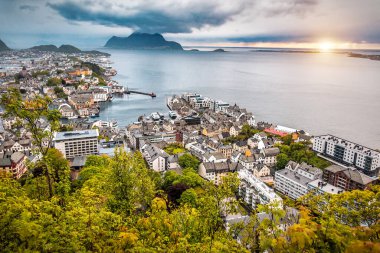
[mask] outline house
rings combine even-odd
[[[75,112],[71,107],[71,106],[65,103],[63,104],[61,104],[58,109],[61,114],[61,117],[64,118],[71,119],[76,117],[76,113]]]
[[[261,151],[264,155],[264,164],[266,164],[268,166],[273,166],[277,163],[277,159],[276,158],[279,153],[280,155],[280,151],[278,147],[273,147],[275,148],[266,148],[261,150]]]
[[[335,186],[339,187],[347,191],[359,189],[360,190],[364,190],[368,189],[371,185],[376,184],[379,182],[378,178],[374,178],[370,177],[356,169],[351,167],[346,168],[338,165],[332,165],[324,169],[323,176],[323,180],[328,183]]]
[[[74,94],[68,97],[68,101],[70,105],[71,105],[76,109],[78,110],[79,109],[92,107],[94,104],[95,103],[94,98],[92,93],[83,93],[79,94]]]
[[[142,147],[142,152],[144,157],[150,168],[157,172],[163,172],[167,170],[168,168],[168,161],[169,155],[164,151],[160,149],[153,144],[147,144]]]
[[[238,162],[244,167],[249,170],[252,170],[257,163],[255,157],[252,155],[243,155],[243,154],[239,156],[239,158]]]
[[[238,136],[241,130],[238,126],[233,125],[233,127],[232,125],[229,131],[230,136]]]
[[[0,158],[0,168],[2,173],[11,173],[14,178],[19,179],[27,170],[26,162],[27,158],[28,157],[24,154],[20,152],[15,152],[10,155],[3,156],[5,157]]]
[[[262,177],[266,177],[270,176],[271,171],[270,170],[268,166],[264,164],[255,164],[252,170],[252,174],[256,177],[258,178]]]
[[[238,141],[234,143],[233,143],[232,147],[234,148],[232,149],[240,152],[244,152],[247,148],[247,141],[243,140],[239,140],[241,141]]]
[[[220,144],[217,149],[217,151],[222,153],[226,158],[230,158],[233,151],[233,149],[231,145],[228,145]]]
[[[217,163],[222,162],[226,162],[227,160],[223,154],[219,152],[214,152],[212,153],[208,152],[203,155],[203,162],[213,162]]]
[[[209,162],[201,163],[199,167],[199,175],[217,185],[218,185],[222,182],[222,178],[227,175],[229,174],[227,173],[237,172],[238,170],[244,168],[238,163],[233,163],[226,161],[228,162],[221,162],[217,163],[213,162]]]

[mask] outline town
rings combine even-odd
[[[79,180],[81,170],[86,167],[88,157],[97,156],[106,156],[113,157],[118,149],[131,153],[140,152],[150,170],[163,176],[170,171],[180,175],[189,168],[193,169],[202,179],[218,186],[223,183],[223,179],[231,174],[236,174],[240,182],[236,198],[241,200],[242,207],[248,210],[256,210],[259,205],[274,204],[281,206],[309,194],[340,194],[347,191],[358,190],[365,190],[379,183],[380,152],[375,150],[329,134],[314,136],[304,131],[266,122],[257,122],[254,114],[236,104],[231,104],[194,93],[175,94],[166,98],[168,112],[152,112],[150,116],[142,115],[135,122],[124,127],[119,127],[117,121],[107,121],[97,120],[103,103],[111,103],[114,96],[130,92],[111,78],[116,74],[107,55],[82,53],[78,54],[69,54],[26,50],[5,53],[1,56],[0,87],[2,94],[8,94],[10,89],[17,90],[25,101],[41,96],[50,97],[49,110],[58,111],[60,115],[60,125],[57,131],[52,132],[52,140],[45,139],[45,147],[54,147],[69,161],[72,181]],[[0,169],[5,174],[10,174],[17,179],[21,179],[27,172],[29,163],[37,162],[43,155],[36,150],[32,132],[28,132],[19,118],[2,115],[0,125]],[[240,213],[226,213],[224,218],[227,229],[231,224],[249,217]],[[46,118],[40,117],[37,126],[44,131],[50,132],[52,128]],[[298,209],[286,207],[286,212],[298,216]],[[146,93],[153,97],[154,93]]]

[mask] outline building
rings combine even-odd
[[[199,167],[199,175],[208,180],[218,185],[222,182],[222,178],[225,176],[229,173],[235,172],[243,168],[239,163],[233,163],[226,161],[228,162],[218,162],[220,163],[209,162],[201,163]]]
[[[363,190],[367,189],[373,184],[377,184],[379,179],[370,177],[362,173],[358,170],[354,168],[349,168],[351,167],[346,168],[338,165],[332,165],[324,169],[323,176],[323,180],[328,183],[335,186],[339,187],[347,191],[350,190],[357,190],[355,189]]]
[[[261,153],[264,154],[264,164],[268,165],[269,166],[274,166],[277,162],[277,155],[280,154],[280,151],[278,147],[275,147],[271,148],[265,148],[261,150]]]
[[[323,194],[327,193],[332,194],[336,194],[340,193],[344,191],[342,188],[334,186],[335,185],[330,184],[319,179],[318,179],[308,183],[307,186],[309,189],[309,191],[314,191],[316,195],[317,194]]]
[[[69,159],[74,158],[78,156],[82,156],[93,155],[99,154],[99,145],[98,141],[99,133],[97,129],[90,130],[61,132],[55,133],[54,138],[54,147],[60,151],[61,151],[64,156]]]
[[[246,203],[252,208],[256,208],[258,204],[268,204],[274,202],[278,202],[282,205],[282,199],[275,193],[273,189],[269,187],[263,182],[252,174],[251,172],[246,169],[241,169],[238,173],[240,179],[239,194],[244,201]]]
[[[302,196],[308,193],[309,191],[308,183],[321,178],[322,174],[322,170],[312,166],[305,163],[298,164],[297,162],[289,161],[285,168],[275,172],[275,188],[276,190],[293,199],[297,199]]]
[[[26,155],[20,152],[15,152],[10,155],[3,155],[5,156],[0,159],[0,169],[2,173],[10,173],[14,178],[19,179],[27,170],[26,162],[27,158]]]
[[[344,165],[351,166],[355,167],[360,170],[367,175],[372,177],[374,176],[378,176],[380,168],[380,152],[349,141],[343,139],[332,135],[322,135],[314,137],[313,150],[319,153],[324,156]]]
[[[145,144],[141,149],[143,155],[150,168],[157,172],[163,172],[167,170],[168,168],[168,159],[169,155],[164,151],[152,144]]]

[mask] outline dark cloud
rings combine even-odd
[[[290,0],[284,1],[274,0],[270,0],[267,2],[267,6],[264,10],[264,13],[269,17],[273,16],[290,15],[294,15],[303,17],[304,16],[308,13],[312,11],[313,11],[314,7],[319,3],[319,0]]]
[[[19,8],[20,10],[25,11],[30,11],[30,12],[34,11],[38,9],[38,7],[33,5],[23,4],[25,5],[20,5]]]
[[[243,11],[250,1],[245,0],[235,3],[238,7],[230,9],[220,9],[221,5],[219,1],[214,1],[210,4],[198,4],[198,6],[189,3],[187,6],[183,6],[175,12],[170,12],[163,8],[168,7],[164,5],[153,8],[146,6],[131,11],[126,5],[121,5],[103,2],[103,9],[95,10],[88,8],[86,4],[80,1],[69,1],[57,3],[48,3],[48,6],[54,9],[62,16],[68,20],[73,21],[88,21],[108,26],[121,26],[144,32],[177,33],[189,33],[195,28],[201,28],[205,26],[220,26],[237,14]],[[125,8],[125,14],[115,13],[110,10],[115,6],[121,9]]]

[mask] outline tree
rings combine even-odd
[[[54,87],[59,85],[62,84],[62,79],[54,77],[49,79],[48,80],[46,85],[49,87]]]
[[[145,211],[149,206],[154,196],[155,190],[155,186],[152,180],[149,176],[149,172],[140,153],[128,154],[124,151],[120,149],[115,149],[115,158],[111,160],[111,167],[110,184],[112,197],[109,201],[110,208],[116,213],[128,216],[138,210]]]
[[[32,134],[33,139],[33,143],[36,148],[36,152],[42,156],[42,163],[45,164],[41,166],[44,170],[44,174],[46,178],[49,189],[49,193],[50,199],[53,195],[53,184],[45,159],[48,151],[52,146],[53,133],[59,129],[60,123],[59,125],[60,114],[58,110],[50,110],[49,105],[52,101],[47,97],[37,96],[31,99],[23,100],[19,90],[15,89],[11,89],[1,97],[1,104],[5,109],[4,117],[15,117],[26,130]],[[43,120],[46,120],[49,124],[50,129],[47,130],[41,127]]]
[[[276,168],[277,170],[284,169],[287,164],[290,160],[288,156],[286,154],[282,153],[281,153],[277,156],[276,160],[277,158]]]
[[[198,167],[200,163],[198,159],[194,156],[188,153],[186,154],[185,154],[180,157],[179,158],[179,165],[183,168],[191,168],[196,171],[198,170]]]

